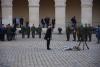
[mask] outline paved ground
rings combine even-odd
[[[65,46],[70,47],[72,47],[76,45],[77,44],[78,44],[77,42],[73,42],[71,38],[70,42],[66,42],[66,37],[65,35],[61,35],[53,34],[52,40],[51,42],[51,46],[52,50],[46,50],[46,43],[44,39],[43,41],[43,36],[42,34],[42,39],[39,39],[37,36],[35,39],[29,38],[31,39],[24,38],[26,39],[22,39],[21,36],[16,36],[18,37],[15,41],[7,42],[9,41],[4,42],[0,42],[0,67],[100,67],[100,44],[96,44],[96,39],[97,38],[93,37],[93,42],[88,42],[88,44],[90,48],[90,50],[84,49],[86,50],[76,51],[67,51],[63,50],[66,48],[64,48]]]

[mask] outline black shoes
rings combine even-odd
[[[51,48],[47,48],[47,50],[51,50]]]

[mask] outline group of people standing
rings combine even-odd
[[[89,41],[91,41],[91,37],[92,37],[93,30],[92,26],[86,24],[85,26],[79,25],[81,26],[78,26],[75,28],[68,26],[66,28],[67,41],[71,40],[70,39],[70,35],[72,32],[73,36],[73,41],[77,41],[75,40],[78,39],[78,41],[86,39],[84,40]]]
[[[32,38],[35,38],[35,35],[38,34],[39,36],[39,38],[41,38],[42,28],[40,25],[36,28],[34,25],[34,23],[32,27],[28,26],[30,25],[22,26],[21,28],[22,38],[25,38],[25,35],[27,35],[27,38],[30,38],[30,34],[32,34]]]
[[[12,27],[10,24],[6,25],[6,28],[2,23],[0,26],[0,41],[5,41],[6,40],[10,41],[15,39],[16,32],[16,28],[13,24]]]
[[[43,18],[41,20],[41,24],[43,28],[48,28],[49,24],[51,24],[54,29],[55,27],[55,19],[51,19],[48,17]]]

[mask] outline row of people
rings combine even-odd
[[[32,27],[31,27],[27,25],[28,26],[22,26],[21,29],[22,38],[25,38],[25,35],[27,35],[27,38],[30,38],[30,32],[32,34],[32,38],[35,38],[35,34],[38,34],[40,39],[41,37],[42,28],[39,24],[39,27],[37,29],[34,25],[34,23]]]
[[[52,24],[52,27],[55,28],[55,19],[52,19],[52,22],[51,19],[48,17],[43,18],[41,20],[41,24],[43,28],[48,28],[49,24]],[[50,23],[50,21],[51,21],[51,22]]]
[[[83,40],[83,37],[84,37],[86,41],[91,41],[92,37],[93,28],[89,25],[86,24],[85,27],[81,25],[76,27],[77,28],[73,28],[73,29],[69,26],[66,27],[66,31],[67,41],[71,40],[70,39],[70,35],[72,32],[73,36],[73,41],[77,41],[75,40],[78,39],[78,41]],[[83,35],[84,35],[85,36],[83,36]]]
[[[7,39],[8,41],[10,41],[15,39],[15,34],[16,34],[16,27],[15,26],[12,26],[10,24],[6,25],[6,27],[3,24],[2,25],[0,25],[0,41],[3,41]],[[7,36],[5,37],[5,36]],[[5,38],[7,38],[5,39]]]

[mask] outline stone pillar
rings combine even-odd
[[[93,0],[81,0],[81,22],[83,25],[86,24],[91,24],[92,26],[92,9],[93,3],[92,5]]]
[[[56,22],[55,31],[58,31],[58,28],[61,27],[64,33],[65,29],[65,12],[66,4],[66,0],[55,0],[55,18]]]
[[[12,0],[1,0],[2,12],[2,22],[4,25],[11,24],[12,26]]]
[[[41,0],[28,0],[29,2],[29,23],[31,27],[33,24],[37,27],[38,27],[39,23],[39,1]]]

